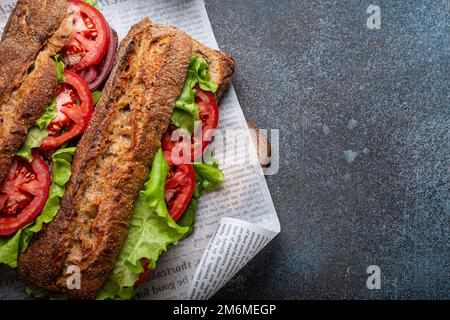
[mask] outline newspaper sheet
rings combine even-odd
[[[221,102],[219,128],[225,137],[225,150],[233,149],[234,158],[230,159],[229,152],[219,152],[215,154],[226,177],[226,182],[220,190],[202,195],[199,206],[195,232],[176,246],[171,248],[160,259],[157,267],[148,281],[140,287],[134,299],[206,299],[211,297],[280,232],[280,226],[264,176],[257,160],[255,148],[251,142],[245,119],[234,90],[231,86]],[[217,44],[202,0],[98,0],[99,8],[119,35],[119,40],[125,36],[131,25],[143,18],[148,17],[157,22],[175,25],[206,45],[217,49]],[[0,299],[25,299],[29,298],[25,291],[25,285],[18,279],[13,270],[0,265]],[[0,0],[0,34],[15,4],[15,0]],[[234,142],[233,148],[229,146]]]

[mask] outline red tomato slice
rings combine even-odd
[[[84,132],[86,129],[93,112],[93,101],[91,92],[89,90],[88,85],[80,76],[73,72],[69,71],[65,71],[66,83],[60,85],[58,89],[58,94],[56,100],[58,112],[57,116],[52,121],[48,127],[49,136],[45,139],[40,147],[41,150],[52,150],[58,147]],[[77,103],[79,100],[79,106]]]
[[[76,72],[88,67],[99,64],[107,53],[110,36],[108,24],[102,14],[94,7],[80,0],[67,0],[71,6],[73,12],[71,18],[71,27],[75,33],[71,38],[66,46],[62,49],[63,61],[67,69]]]
[[[213,135],[213,131],[217,128],[219,119],[219,110],[215,98],[211,92],[202,90],[199,86],[195,86],[196,94],[196,102],[199,107],[199,114],[202,125],[202,155],[210,143]]]
[[[219,110],[215,98],[211,92],[203,90],[198,86],[195,87],[196,93],[196,102],[199,108],[199,113],[202,126],[201,141],[197,141],[200,139],[195,139],[196,136],[200,136],[200,134],[197,135],[193,134],[191,140],[191,146],[183,145],[190,139],[180,133],[179,140],[172,141],[172,134],[176,128],[172,128],[163,135],[162,142],[162,148],[164,152],[170,152],[174,151],[177,156],[183,157],[184,150],[190,150],[191,154],[191,161],[198,161],[211,141],[213,132],[217,127],[219,119]],[[193,130],[198,130],[197,128]]]
[[[176,133],[177,127],[171,126],[167,132],[163,135],[161,143],[163,152],[166,153],[177,163],[180,164],[187,163],[191,163],[194,151],[191,137],[186,134],[179,129]],[[187,152],[192,154],[186,157],[186,160],[184,154]],[[173,135],[173,140],[171,139]]]
[[[204,131],[208,129],[213,129],[217,128],[218,123],[219,119],[219,110],[215,98],[211,92],[203,90],[198,86],[195,87],[196,93],[196,102],[199,107],[200,118],[202,122],[203,130]]]
[[[0,236],[4,236],[12,234],[32,222],[41,212],[47,200],[50,186],[50,175],[49,168],[40,155],[33,151],[33,160],[30,164],[25,160],[19,157],[15,158],[8,174],[0,184]]]
[[[181,164],[177,165],[172,162],[170,158],[170,153],[164,153],[166,159],[170,167],[165,186],[165,200],[169,213],[175,222],[182,216],[193,196],[196,181],[195,172],[192,164]]]

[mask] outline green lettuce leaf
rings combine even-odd
[[[32,161],[32,149],[35,148],[40,147],[43,141],[48,135],[47,128],[51,121],[56,117],[57,113],[57,108],[56,101],[53,99],[47,107],[45,111],[37,121],[36,121],[34,126],[28,131],[27,136],[23,144],[20,149],[16,154],[30,162]]]
[[[94,106],[97,105],[97,104],[100,99],[102,95],[102,91],[97,90],[92,93],[93,102]]]
[[[212,164],[202,163],[193,163],[194,168],[196,172],[202,179],[202,188],[208,191],[213,191],[217,189],[224,181],[224,176],[223,172],[219,169],[217,161]]]
[[[134,293],[134,286],[140,275],[144,270],[141,264],[141,259],[146,258],[149,262],[148,268],[154,269],[158,258],[162,253],[166,251],[168,246],[177,244],[189,231],[189,227],[181,227],[175,223],[168,213],[164,198],[164,189],[167,175],[169,168],[161,149],[157,153],[153,162],[149,178],[134,204],[133,213],[126,240],[122,248],[113,270],[110,275],[104,287],[97,297],[99,299],[130,299]]]
[[[47,107],[43,115],[37,120],[35,124],[39,127],[39,129],[43,130],[47,129],[47,128],[52,120],[57,116],[57,111],[58,113],[57,107],[56,100],[54,99],[53,98]]]
[[[193,128],[193,122],[199,119],[199,111],[198,106],[195,101],[195,96],[196,92],[194,88],[198,83],[202,89],[215,93],[217,89],[217,85],[212,81],[210,76],[207,72],[208,66],[207,62],[202,58],[198,56],[192,56],[190,62],[185,81],[184,86],[180,95],[176,102],[176,108],[172,115],[172,123],[176,125],[180,128],[184,128],[192,132]]]
[[[177,108],[175,108],[172,114],[171,121],[176,127],[181,128],[186,130],[190,133],[193,132],[194,122],[194,116],[190,113],[184,110]]]
[[[193,56],[190,61],[189,70],[193,70],[198,82],[201,89],[214,93],[216,92],[218,87],[217,86],[212,80],[210,75],[208,74],[207,70],[209,67],[206,61],[202,58],[197,56]]]
[[[66,81],[65,75],[64,72],[64,68],[65,68],[64,64],[61,60],[61,54],[56,54],[53,58],[56,64],[57,76],[58,83],[65,83]]]
[[[176,108],[187,111],[193,115],[198,114],[198,107],[195,102],[195,96],[196,92],[194,89],[195,85],[199,82],[195,74],[194,70],[189,69],[185,81],[184,86],[181,93],[176,102]]]
[[[33,285],[29,285],[26,287],[26,291],[28,295],[36,299],[44,299],[49,298],[50,294],[49,291],[43,288]]]
[[[59,294],[53,293],[43,288],[33,285],[27,285],[26,290],[27,294],[31,296],[32,298],[40,300],[66,300],[66,299],[63,295]]]
[[[81,0],[84,2],[91,5],[96,8],[99,9],[99,7],[96,1],[94,0]]]
[[[52,167],[52,181],[47,201],[41,213],[33,224],[28,225],[17,232],[12,236],[6,237],[0,237],[0,263],[6,264],[13,268],[17,268],[17,262],[20,252],[24,252],[27,248],[34,234],[40,231],[45,223],[49,223],[53,219],[60,207],[60,199],[64,194],[65,186],[69,179],[71,174],[71,168],[72,156],[75,151],[75,148],[58,149],[52,156],[53,169]]]
[[[36,233],[40,231],[45,223],[49,223],[54,218],[60,207],[60,200],[63,196],[65,192],[65,186],[69,180],[71,175],[71,169],[72,157],[76,149],[75,147],[70,148],[58,149],[52,156],[52,183],[50,187],[49,196],[42,212],[35,221],[35,224],[28,229],[33,233]],[[22,248],[23,252],[26,248]]]
[[[18,256],[20,251],[20,247],[22,230],[19,230],[16,234],[11,237],[0,237],[0,263],[8,265],[13,268],[17,268],[17,264]]]
[[[45,138],[49,135],[47,129],[41,129],[37,126],[33,126],[28,132],[25,141],[20,149],[16,154],[30,162],[32,161],[32,149],[40,146]]]

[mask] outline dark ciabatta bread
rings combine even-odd
[[[0,182],[8,171],[16,153],[23,143],[29,129],[44,111],[50,100],[54,97],[58,83],[57,79],[55,62],[51,59],[64,45],[69,36],[68,30],[66,30],[65,19],[68,15],[68,3],[64,0],[19,0],[9,19],[4,31],[0,45]]]
[[[102,287],[113,267],[126,236],[131,218],[133,204],[148,177],[149,168],[160,145],[161,137],[167,130],[175,103],[182,89],[191,56],[200,53],[211,65],[212,74],[222,93],[229,81],[234,68],[234,62],[228,55],[205,48],[176,28],[152,23],[148,18],[133,26],[120,45],[114,68],[88,128],[79,143],[74,159],[71,177],[59,211],[54,220],[34,239],[25,253],[21,255],[18,269],[21,276],[29,282],[76,299],[94,299]],[[67,271],[70,266],[77,266],[81,272],[81,289],[67,289]]]

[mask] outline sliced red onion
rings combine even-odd
[[[105,81],[111,71],[113,67],[117,49],[118,43],[118,37],[116,32],[109,26],[110,35],[110,39],[107,53],[105,57],[101,63],[97,67],[96,73],[97,77],[91,81],[87,81],[91,91],[94,91],[102,85]]]
[[[93,82],[97,77],[97,71],[95,66],[91,66],[80,71],[78,73],[88,84]]]
[[[107,52],[104,58],[100,64],[86,68],[78,72],[78,73],[88,84],[90,91],[92,92],[102,86],[105,81],[113,67],[114,62],[117,48],[118,46],[118,37],[116,32],[109,26],[110,38]]]

